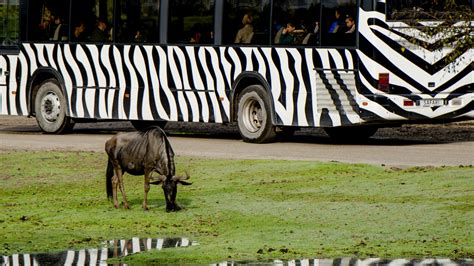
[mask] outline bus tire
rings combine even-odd
[[[167,122],[168,121],[153,121],[135,120],[131,120],[130,122],[135,129],[140,131],[152,126],[157,126],[163,129],[166,126]]]
[[[237,122],[239,131],[244,141],[252,143],[266,143],[274,141],[277,135],[275,129],[275,127],[272,122],[271,113],[271,106],[269,98],[264,88],[260,85],[251,85],[243,90],[239,95],[238,100]]]
[[[41,84],[36,94],[35,101],[35,116],[39,127],[46,133],[59,134],[69,131],[73,128],[74,124],[69,116],[68,118],[66,111],[67,107],[66,97],[63,94],[58,81],[54,79],[48,79]]]

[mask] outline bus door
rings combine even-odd
[[[0,114],[9,114],[7,105],[8,89],[11,78],[10,73],[12,72],[10,68],[9,59],[18,55],[19,51],[18,43],[19,39],[19,27],[20,23],[19,14],[19,0],[6,0],[0,2]]]
[[[357,105],[357,75],[358,71],[356,61],[357,57],[356,53],[357,43],[357,29],[358,9],[356,0],[345,0],[335,1],[321,0],[321,17],[319,30],[320,36],[321,49],[317,49],[319,55],[321,59],[321,66],[315,67],[316,75],[316,88],[317,109],[321,116],[320,126],[329,127],[343,125],[350,125],[360,123],[360,118]]]

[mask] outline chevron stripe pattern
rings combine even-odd
[[[421,22],[415,27],[402,22],[385,22],[385,14],[371,11],[367,12],[360,8],[359,13],[361,25],[359,27],[360,35],[359,39],[360,47],[358,51],[360,76],[360,93],[366,95],[377,94],[381,96],[376,99],[370,98],[373,102],[363,109],[379,116],[383,119],[394,120],[414,119],[421,120],[452,118],[463,116],[474,118],[474,48],[466,49],[461,56],[450,62],[446,59],[453,51],[452,47],[443,47],[442,42],[458,41],[462,38],[474,34],[473,28],[474,22],[461,22],[451,25],[446,25],[441,22]],[[378,91],[376,87],[377,79],[377,73],[390,73],[390,82],[394,92],[389,94]],[[408,107],[402,105],[406,99],[416,102],[423,99],[436,99],[441,100],[446,104],[429,108],[422,108],[418,106]],[[423,27],[439,27],[458,28],[458,30],[450,30],[430,36],[423,31]],[[377,1],[377,10],[385,10],[385,0]]]

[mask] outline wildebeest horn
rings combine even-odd
[[[186,180],[190,178],[190,177],[188,173],[189,172],[185,172],[185,176],[173,176],[171,180],[174,181],[178,182],[183,185],[190,185],[193,183],[190,183],[183,180]]]
[[[164,181],[166,180],[166,176],[164,175],[155,176],[155,177],[151,175],[150,178],[150,182],[148,183],[153,184],[159,184]]]

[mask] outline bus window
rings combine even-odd
[[[72,11],[73,9],[71,20],[72,27],[71,28],[71,42],[90,42],[105,43],[110,42],[113,38],[113,0],[71,0]]]
[[[269,44],[270,5],[268,0],[248,0],[246,1],[225,1],[224,12],[223,31],[222,35],[224,44],[242,43],[263,44]]]
[[[1,21],[0,28],[0,42],[1,40],[0,46],[8,46],[17,45],[19,38],[19,0],[8,0],[0,2],[0,17]]]
[[[116,10],[117,17],[116,22],[116,41],[126,43],[157,43],[159,40],[159,14],[160,0],[118,0],[116,3],[117,12]]]
[[[320,4],[319,0],[309,0],[297,1],[297,2],[289,0],[275,0],[273,5],[272,32],[272,40],[274,44],[281,45],[319,45]]]
[[[321,46],[341,46],[343,47],[348,46],[355,46],[356,44],[357,16],[356,1],[354,0],[341,0],[343,1],[333,2],[325,1],[322,6],[321,31]]]
[[[214,1],[209,0],[191,1],[185,1],[171,0],[169,3],[169,13],[168,34],[168,42],[173,43],[209,44],[214,44]]]
[[[45,0],[41,1],[29,1],[30,6],[28,9],[28,24],[27,28],[28,34],[28,41],[59,42],[64,41],[68,41],[69,37],[69,1],[57,0]]]

